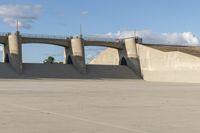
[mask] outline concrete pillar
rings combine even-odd
[[[142,77],[141,72],[140,65],[137,48],[136,43],[137,43],[137,39],[135,38],[128,38],[124,40],[124,46],[123,50],[119,51],[120,57],[120,61],[125,58],[126,61],[126,65],[131,69],[137,73],[138,75]]]
[[[4,45],[2,52],[2,62],[5,63],[5,47]]]
[[[78,71],[82,73],[86,73],[86,69],[85,60],[84,50],[83,39],[78,37],[74,38],[71,39],[71,43],[72,59],[73,65],[75,66]]]
[[[22,52],[21,41],[21,37],[19,33],[20,32],[15,32],[17,33],[13,33],[8,36],[9,57],[9,61],[11,65],[16,72],[21,73],[22,71]]]
[[[67,64],[67,49],[68,48],[64,47],[64,57],[63,64]]]
[[[137,58],[137,52],[136,43],[136,39],[134,38],[129,38],[124,40],[125,44],[126,53],[128,58]]]

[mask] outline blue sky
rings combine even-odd
[[[114,34],[120,31],[124,32],[129,31],[133,31],[136,29],[139,31],[149,30],[156,35],[166,33],[171,35],[171,33],[179,33],[190,32],[199,39],[200,35],[200,30],[199,25],[200,17],[199,15],[200,11],[199,4],[200,6],[200,1],[196,0],[152,0],[154,1],[146,0],[78,0],[9,0],[0,0],[1,1],[0,5],[41,5],[41,10],[37,17],[31,25],[32,27],[28,29],[24,28],[20,30],[23,33],[39,34],[62,35],[75,35],[79,33],[79,25],[82,24],[83,28],[83,33],[88,35],[99,34],[105,34],[110,33]],[[36,62],[41,62],[49,54],[54,55],[57,60],[62,60],[63,56],[63,49],[59,47],[51,46],[38,45],[38,46],[27,45],[23,47],[23,56],[25,61]],[[0,16],[0,32],[11,32],[15,31],[15,28],[8,25],[4,20],[5,16]],[[87,54],[94,54],[95,49],[89,48]],[[1,13],[1,7],[0,10]]]

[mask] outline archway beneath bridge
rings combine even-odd
[[[84,47],[85,51],[85,59],[87,64],[96,65],[120,65],[119,62],[119,56],[118,49],[108,47],[98,46],[86,46]]]
[[[49,57],[50,56],[54,57],[56,63],[57,63],[63,64],[64,56],[64,47],[54,45],[50,44],[36,43],[29,43],[25,44],[22,44],[22,62],[25,63],[34,63],[43,64],[43,61]]]

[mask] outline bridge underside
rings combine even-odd
[[[70,39],[57,39],[41,38],[34,38],[26,37],[22,37],[22,44],[33,43],[38,43],[51,44],[64,47],[69,47],[70,43]],[[115,42],[99,41],[94,41],[84,40],[84,46],[100,46],[113,48],[117,49],[121,49],[123,48],[123,44],[122,44],[119,42]]]

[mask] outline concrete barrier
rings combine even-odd
[[[144,80],[149,81],[170,82],[177,82],[196,83],[200,83],[200,58],[196,56],[191,55],[181,52],[178,51],[164,52],[160,50],[152,48],[148,46],[140,45],[138,45],[139,55],[141,67],[141,70]]]

